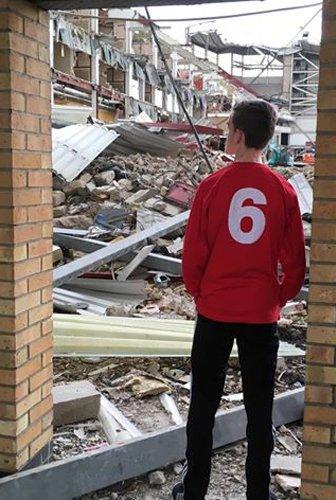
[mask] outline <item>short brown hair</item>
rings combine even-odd
[[[245,135],[245,141],[246,147],[261,150],[265,148],[273,136],[275,131],[275,127],[277,122],[277,113],[274,107],[267,102],[260,99],[248,101],[242,101],[234,106],[232,118],[234,128],[242,131]]]

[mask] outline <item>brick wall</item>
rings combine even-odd
[[[309,317],[310,323],[308,335],[306,406],[305,412],[304,445],[302,476],[303,481],[301,499],[336,499],[336,367],[335,363],[336,333],[336,4],[335,0],[324,0],[323,29],[323,39],[321,53],[321,61],[317,149],[318,157],[314,190],[314,218],[312,238],[312,252]]]
[[[49,42],[49,15],[25,0],[0,0],[0,326],[0,471],[14,471],[20,469],[46,445],[52,436],[52,325],[51,320],[52,308],[51,297],[52,261],[51,146]]]

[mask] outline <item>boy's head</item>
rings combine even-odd
[[[274,107],[265,101],[257,100],[243,101],[234,106],[229,122],[229,133],[226,145],[226,152],[231,155],[235,155],[240,154],[248,149],[263,150],[267,145],[274,134],[277,118],[277,113]]]

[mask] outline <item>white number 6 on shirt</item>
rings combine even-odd
[[[255,206],[243,206],[244,202],[248,200],[252,200],[254,204],[265,205],[267,204],[267,200],[263,192],[254,188],[244,188],[237,191],[233,196],[230,207],[228,220],[229,230],[233,239],[242,244],[252,244],[259,240],[264,232],[266,224],[265,216],[262,210]],[[244,232],[241,227],[242,221],[244,218],[248,218],[252,220],[252,226],[249,232]]]

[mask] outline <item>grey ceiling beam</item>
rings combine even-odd
[[[0,499],[6,499],[35,500],[40,498],[43,491],[43,500],[69,500],[99,489],[107,487],[118,482],[140,476],[154,470],[160,469],[183,459],[185,455],[186,436],[184,424],[148,434],[118,446],[109,446],[100,450],[84,454],[22,472],[0,480]],[[246,435],[246,414],[244,408],[240,407],[217,413],[214,434],[214,448],[218,448],[244,439]],[[276,427],[300,420],[303,416],[304,400],[304,388],[288,392],[275,397],[273,420]]]
[[[102,241],[73,236],[66,234],[62,234],[62,230],[54,228],[53,242],[63,248],[77,250],[86,253],[94,252],[109,245],[110,244]],[[148,269],[160,271],[173,274],[179,276],[182,274],[182,263],[181,259],[154,253],[150,253],[143,262],[142,266]],[[128,262],[136,256],[136,252],[129,252],[131,253],[121,256],[120,255],[120,260]]]
[[[96,251],[55,269],[53,273],[54,286],[59,286],[77,277],[86,272],[96,269],[102,265],[107,264],[119,257],[134,251],[147,242],[147,240],[152,240],[169,234],[186,225],[189,217],[190,211],[186,211],[162,222],[157,223],[145,230],[134,234],[122,240],[118,241]]]
[[[35,0],[36,4],[43,8],[51,10],[63,9],[68,10],[74,9],[103,8],[119,8],[142,7],[145,3],[148,6],[182,5],[180,4],[188,5],[192,5],[206,3],[232,3],[244,1],[253,1],[251,0],[178,0],[128,0],[130,1],[124,0]]]

